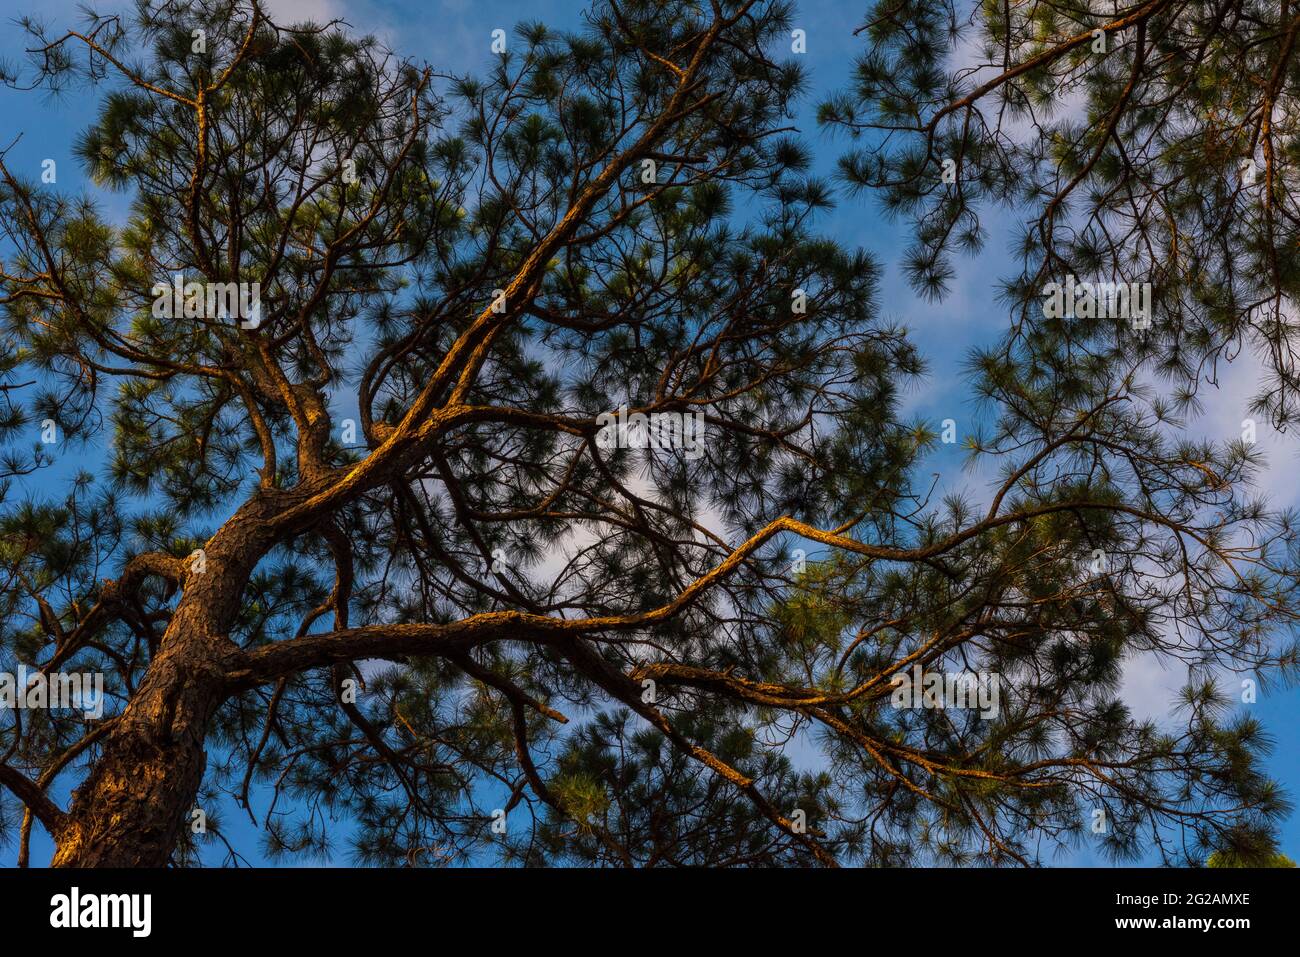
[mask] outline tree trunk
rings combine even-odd
[[[116,726],[105,739],[102,756],[75,795],[51,865],[56,866],[91,867],[164,866],[177,843],[200,786],[206,762],[204,742],[211,719],[224,698],[222,669],[212,653],[215,636],[201,632],[190,619],[198,616],[177,614],[168,628],[159,653]]]
[[[159,867],[167,864],[193,809],[206,764],[205,741],[210,723],[227,696],[226,679],[241,652],[227,636],[250,572],[270,544],[260,505],[255,498],[228,521],[206,547],[204,571],[187,574],[183,594],[140,686],[103,742],[101,756],[76,792],[56,842],[52,867]]]

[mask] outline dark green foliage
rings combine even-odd
[[[93,23],[84,35],[121,56],[135,82],[57,41],[34,65],[43,83],[112,76],[79,153],[97,181],[131,196],[128,223],[8,174],[0,191],[8,415],[0,423],[14,474],[42,463],[18,454],[42,416],[105,455],[104,491],[81,479],[70,497],[6,498],[0,520],[4,658],[105,669],[114,713],[134,708],[161,652],[187,648],[178,683],[218,688],[199,793],[174,795],[176,810],[234,802],[263,827],[265,854],[423,867],[467,862],[756,865],[1047,862],[1105,812],[1104,850],[1128,858],[1153,845],[1171,862],[1267,837],[1288,803],[1258,767],[1268,743],[1259,726],[1232,714],[1213,680],[1222,667],[1271,673],[1296,660],[1281,639],[1297,617],[1294,522],[1248,498],[1259,457],[1245,446],[1181,441],[1176,411],[1133,371],[1130,345],[1090,348],[1108,329],[1079,319],[1030,324],[970,365],[990,426],[966,440],[975,465],[991,457],[1003,479],[994,500],[930,500],[920,463],[939,436],[899,414],[900,393],[925,370],[916,348],[876,311],[878,264],[818,233],[832,189],[809,173],[808,145],[784,132],[806,77],[778,58],[793,21],[786,3],[593,3],[579,35],[523,24],[485,78],[446,77],[337,28],[273,26],[245,0],[205,0]],[[972,140],[970,167],[988,166],[964,203],[915,184],[934,159],[916,146],[848,157],[844,172],[919,222],[908,266],[923,293],[941,294],[949,245],[978,246],[974,201],[1019,197],[1032,159]],[[854,124],[870,110],[905,121],[954,92],[941,75],[949,18],[906,3],[913,40],[879,25],[856,92],[825,108],[826,119]],[[4,729],[13,768],[74,783],[130,738],[110,735],[68,756],[80,719],[56,714]],[[154,317],[152,286],[175,275],[262,283],[262,323]],[[931,671],[993,671],[1004,681],[998,714],[894,707],[890,681],[916,663]],[[1176,729],[1137,719],[1119,695],[1124,665],[1145,652],[1186,660],[1197,678]],[[597,417],[623,406],[649,413],[705,413],[708,439],[700,451],[602,447]],[[227,557],[198,580],[181,563],[199,547]],[[187,830],[162,855],[192,863],[201,848]],[[214,631],[200,642],[171,625],[184,612]],[[70,812],[96,820],[93,787]],[[193,26],[207,29],[207,53],[190,52]],[[224,839],[214,810],[206,841]]]

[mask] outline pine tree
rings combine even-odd
[[[154,865],[195,860],[194,811],[221,840],[219,804],[231,798],[263,826],[268,855],[332,853],[331,815],[357,823],[350,854],[360,863],[436,865],[467,860],[628,865],[1035,863],[1063,844],[1095,836],[1115,855],[1209,853],[1230,833],[1265,842],[1288,803],[1258,765],[1269,741],[1255,720],[1230,716],[1212,668],[1268,669],[1288,660],[1276,638],[1297,618],[1293,523],[1248,497],[1259,457],[1242,444],[1189,443],[1125,363],[1051,330],[973,359],[972,374],[996,424],[967,438],[972,457],[996,457],[1004,472],[992,502],[932,501],[919,461],[941,436],[899,412],[899,394],[925,370],[915,346],[876,311],[877,263],[817,232],[832,199],[789,120],[807,78],[788,51],[792,9],[778,0],[596,0],[574,35],[529,23],[493,39],[496,67],[483,79],[448,76],[336,25],[275,24],[254,0],[140,1],[133,19],[99,18],[65,35],[32,30],[37,86],[92,80],[101,95],[78,154],[96,182],[130,199],[125,223],[0,163],[7,489],[0,518],[4,660],[105,675],[107,717],[87,723],[75,710],[17,711],[3,730],[0,781],[22,808],[21,861],[36,821],[54,838],[57,865]],[[1140,651],[1187,659],[1203,668],[1178,730],[1135,719],[1117,695],[1124,661]],[[898,706],[899,679],[916,669],[993,674],[999,702],[986,710]],[[104,468],[20,500],[51,460],[100,449]],[[817,751],[817,771],[795,769],[790,743]],[[65,808],[50,795],[59,781],[76,788]],[[59,441],[30,448],[48,419]]]
[[[946,295],[959,253],[979,253],[1006,218],[1022,223],[1012,245],[1020,268],[1000,286],[1012,320],[1004,337],[973,359],[987,396],[997,398],[1026,382],[1076,390],[1074,366],[1115,369],[1144,385],[1142,400],[1153,418],[1176,429],[1213,403],[1221,369],[1244,353],[1261,357],[1258,388],[1247,411],[1236,453],[1249,457],[1264,419],[1283,434],[1295,423],[1300,393],[1295,363],[1297,294],[1300,290],[1300,209],[1297,205],[1297,104],[1300,100],[1300,12],[1293,4],[1232,0],[1033,0],[1027,3],[874,0],[856,32],[864,44],[849,87],[820,104],[819,120],[827,129],[846,134],[852,146],[839,162],[840,177],[852,192],[878,200],[886,214],[906,221],[913,239],[903,264],[917,293],[936,300]],[[1149,288],[1154,302],[1141,323],[1097,309],[1046,309],[1048,291],[1075,282]],[[1265,833],[1249,828],[1224,830],[1211,843],[1230,860],[1265,862],[1277,851]],[[1204,471],[1208,485],[1229,481],[1207,460],[1203,443],[1183,442],[1177,455]],[[1194,640],[1193,673],[1222,650]],[[1293,674],[1295,660],[1284,649],[1279,660]]]
[[[1293,3],[1267,0],[1032,0],[1026,3],[877,0],[857,32],[865,43],[850,87],[821,104],[819,118],[827,128],[847,133],[855,144],[840,162],[844,182],[879,198],[887,212],[910,221],[915,239],[905,264],[916,289],[940,297],[954,274],[953,254],[980,250],[990,236],[982,215],[1006,207],[1023,225],[1013,245],[1023,269],[1007,279],[1003,293],[1021,327],[1039,326],[1043,287],[1072,275],[1093,281],[1151,283],[1158,319],[1146,335],[1116,343],[1111,323],[1080,321],[1063,324],[1062,333],[1091,352],[1126,354],[1169,382],[1180,408],[1191,409],[1220,366],[1245,350],[1263,356],[1265,366],[1251,412],[1282,430],[1295,423],[1300,401],[1295,313],[1300,286],[1300,140],[1296,128],[1300,95],[1300,12]]]

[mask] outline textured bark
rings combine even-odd
[[[206,760],[204,745],[207,727],[224,697],[220,657],[212,653],[215,637],[203,628],[199,611],[192,610],[173,619],[158,656],[118,724],[105,739],[102,756],[74,797],[52,864],[56,866],[163,866],[177,843],[201,782]]]
[[[227,679],[241,653],[226,635],[249,575],[270,544],[265,503],[255,500],[239,510],[205,547],[206,570],[187,574],[183,595],[146,674],[113,730],[103,739],[101,756],[77,791],[56,840],[52,866],[87,867],[156,867],[166,865],[193,808],[206,764],[205,740],[211,721],[229,692]]]

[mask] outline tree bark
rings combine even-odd
[[[209,724],[225,696],[219,659],[211,653],[215,637],[203,629],[197,610],[178,614],[168,628],[159,653],[117,725],[104,741],[102,755],[81,787],[77,789],[54,855],[52,866],[93,867],[154,867],[166,865],[199,789],[206,762],[204,742]]]
[[[206,765],[205,741],[212,719],[229,694],[227,679],[242,655],[227,635],[250,573],[271,543],[265,503],[256,498],[240,509],[205,546],[205,570],[187,572],[183,594],[140,686],[103,742],[101,755],[79,788],[57,835],[52,867],[161,867],[167,864],[193,808]]]

